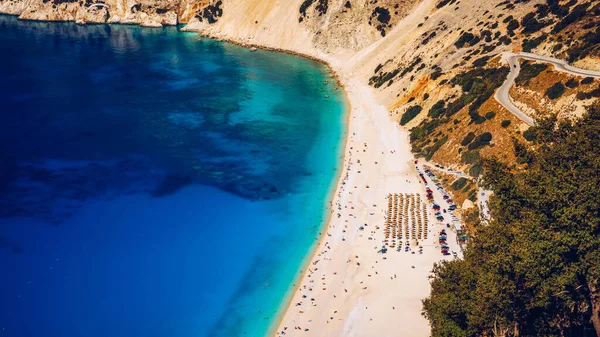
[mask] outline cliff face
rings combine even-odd
[[[140,2],[129,0],[108,0],[104,1],[84,0],[1,0],[0,4],[0,12],[19,15],[19,19],[30,20],[55,21],[75,21],[79,23],[112,23],[135,24],[151,27],[159,27],[163,25],[174,25],[187,22],[202,8],[208,4],[209,0],[145,0]]]
[[[139,24],[152,27],[182,23],[189,23],[187,29],[201,32],[208,35],[267,45],[278,48],[307,52],[327,52],[339,56],[365,48],[385,36],[418,4],[419,0],[381,0],[377,1],[359,0],[292,0],[286,1],[270,0],[57,0],[0,0],[0,13],[17,14],[20,19],[52,21],[76,21],[80,23],[110,23]]]
[[[227,0],[222,2],[222,15],[213,22],[197,17],[191,20],[186,29],[200,32],[206,35],[277,48],[291,50],[315,56],[330,55],[339,60],[345,60],[384,37],[419,4],[419,0],[382,0],[378,1],[358,0],[292,0],[288,1],[262,0]]]

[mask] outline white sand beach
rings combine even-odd
[[[438,233],[444,227],[435,221],[430,221],[428,240],[419,241],[424,253],[418,254],[418,246],[410,245],[412,252],[398,251],[390,248],[386,254],[379,253],[384,237],[383,226],[388,204],[386,197],[389,193],[420,193],[424,201],[425,189],[415,168],[414,158],[410,150],[408,133],[390,120],[386,108],[376,102],[369,87],[351,78],[342,76],[340,80],[344,86],[351,106],[343,172],[334,197],[331,218],[322,240],[306,270],[289,306],[275,334],[289,336],[429,336],[430,330],[428,322],[421,314],[421,300],[428,296],[430,289],[428,277],[434,263],[444,258],[438,246]],[[452,250],[458,251],[454,233],[449,231],[449,243]],[[429,219],[435,219],[428,204]]]

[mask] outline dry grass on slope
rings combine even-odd
[[[397,40],[385,39],[377,49],[388,58],[380,56],[369,61],[372,68],[370,82],[382,100],[388,104],[391,117],[411,131],[411,142],[416,155],[446,166],[451,165],[476,176],[481,173],[481,160],[492,156],[520,168],[527,160],[522,149],[532,149],[532,131],[528,131],[528,126],[506,110],[493,99],[493,93],[506,78],[507,67],[500,63],[499,53],[506,51],[531,50],[546,55],[558,54],[579,62],[593,58],[600,50],[594,43],[598,38],[595,25],[600,8],[585,0],[549,2],[543,0],[497,1],[493,2],[436,0],[428,15],[417,21],[400,22],[406,29],[390,32]],[[534,117],[557,112],[563,117],[579,114],[583,107],[595,100],[600,92],[595,83],[578,83],[576,88],[572,76],[547,69],[533,77],[528,85],[511,90],[519,106],[530,110]],[[565,89],[562,93],[560,85],[556,82],[564,83]],[[407,29],[410,24],[415,26],[413,30]]]
[[[517,85],[513,86],[510,91],[510,95],[520,109],[535,118],[548,116],[556,114],[559,119],[570,118],[580,118],[586,110],[586,106],[593,104],[600,96],[600,81],[572,75],[564,72],[555,71],[551,66],[547,66],[543,63],[533,62],[521,62],[526,74],[528,69],[547,67],[547,68],[535,76],[522,81],[517,81]]]
[[[440,163],[444,165],[456,165],[462,170],[466,172],[472,171],[477,172],[478,169],[472,169],[480,165],[480,160],[469,160],[465,154],[479,152],[479,158],[488,158],[494,156],[503,161],[510,163],[514,163],[516,159],[513,148],[512,138],[518,136],[522,126],[524,123],[500,105],[492,98],[491,98],[481,106],[481,111],[485,111],[491,118],[486,120],[480,124],[472,123],[466,107],[456,115],[454,119],[459,121],[456,125],[453,120],[453,125],[446,128],[444,134],[449,135],[449,140],[433,155],[432,160]],[[469,146],[472,142],[463,146],[462,143],[469,133],[473,133],[476,137],[485,133],[489,133],[493,136],[489,145],[476,149],[470,150]],[[510,121],[510,125],[506,128],[502,127],[502,121]]]

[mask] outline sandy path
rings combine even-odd
[[[421,242],[425,253],[399,252],[391,249],[384,255],[377,252],[381,247],[384,235],[382,230],[387,203],[386,197],[388,193],[421,193],[424,201],[424,190],[414,167],[407,131],[402,130],[389,120],[387,110],[376,102],[369,87],[352,79],[342,78],[352,108],[349,121],[349,137],[346,147],[343,173],[334,197],[333,213],[324,237],[309,265],[286,313],[277,331],[277,335],[296,336],[429,336],[430,330],[427,320],[421,316],[421,300],[429,295],[430,288],[428,276],[434,262],[443,258],[436,243],[441,225],[430,226],[429,239]],[[452,250],[458,250],[458,246],[452,247],[456,240],[449,234],[449,240]],[[429,219],[435,219],[430,212]]]

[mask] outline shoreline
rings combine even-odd
[[[346,101],[346,133],[343,146],[341,171],[338,175],[328,204],[323,207],[325,224],[319,230],[318,240],[311,245],[298,270],[292,286],[285,295],[267,330],[268,336],[291,335],[297,331],[301,336],[324,335],[351,335],[360,336],[383,335],[426,337],[430,332],[429,322],[421,315],[421,300],[429,294],[429,273],[434,263],[443,260],[433,239],[439,226],[433,226],[429,240],[420,242],[427,252],[417,256],[393,251],[385,256],[376,252],[384,237],[378,225],[383,225],[385,217],[383,207],[389,193],[423,194],[424,188],[414,167],[408,132],[389,119],[387,108],[377,102],[370,87],[361,82],[341,61],[315,50],[313,55],[295,50],[251,43],[235,38],[205,34],[193,30],[177,29],[182,32],[193,32],[203,37],[234,44],[243,47],[280,52],[309,59],[325,65],[344,93]],[[313,276],[319,269],[324,287],[311,294],[310,303],[304,290],[312,291]],[[394,275],[388,275],[394,283],[379,276],[376,266]],[[395,290],[389,293],[384,292],[390,286]],[[299,311],[293,302],[304,306]],[[407,293],[402,292],[398,286],[406,287]],[[374,317],[379,322],[371,326]],[[363,231],[363,224],[371,226]],[[373,317],[366,318],[373,311]],[[333,278],[333,286],[328,282]],[[400,274],[399,280],[394,272]]]
[[[379,227],[384,221],[384,210],[380,208],[385,203],[387,193],[401,193],[425,196],[425,189],[413,164],[415,159],[411,149],[408,132],[389,119],[388,109],[375,100],[372,88],[362,82],[341,62],[325,54],[319,56],[292,50],[257,44],[222,36],[214,36],[198,33],[203,37],[234,44],[243,47],[280,52],[307,58],[326,65],[344,93],[347,103],[347,134],[345,138],[342,169],[338,177],[332,197],[325,207],[327,222],[323,228],[316,244],[312,246],[298,272],[299,278],[282,300],[280,308],[285,307],[272,321],[267,336],[313,336],[316,330],[318,335],[371,336],[381,335],[392,336],[427,337],[431,333],[429,323],[421,314],[422,300],[430,294],[429,275],[434,263],[451,258],[440,255],[436,232],[444,228],[443,224],[433,223],[429,230],[429,239],[419,240],[424,252],[417,256],[404,252],[392,252],[386,258],[376,252],[378,245],[372,243],[383,241],[383,234]],[[382,158],[383,162],[371,161],[365,179],[359,178],[360,170],[352,170],[352,166],[363,165],[360,159],[353,161],[353,151],[364,142],[365,146],[375,143],[376,154],[371,153],[367,158]],[[394,286],[406,287],[406,294],[399,289],[387,294],[384,289],[391,283],[382,278],[372,281],[372,286],[363,286],[363,282],[371,282],[372,276],[381,275],[359,266],[364,263],[374,268],[378,263],[395,265],[387,270]],[[330,286],[330,282],[323,282],[323,295],[312,292],[313,277],[321,267],[321,281],[333,278],[338,294]],[[358,224],[366,223],[378,229],[367,234],[369,242],[362,242],[364,235],[357,230]],[[360,208],[345,216],[340,215],[345,211],[340,207],[358,204]],[[353,184],[356,189],[360,183],[369,183],[361,187],[371,189],[352,192],[344,187]],[[427,206],[428,219],[434,219],[432,208]],[[357,268],[350,264],[354,257],[359,260]],[[370,325],[374,319],[384,318],[378,324]],[[347,259],[336,264],[328,262],[333,260],[334,255],[336,260]],[[313,310],[324,297],[326,303]],[[352,282],[361,277],[360,283],[349,286]],[[346,224],[350,219],[355,223],[350,228]],[[375,312],[374,316],[367,319],[367,312]],[[334,217],[335,207],[339,209],[338,217]],[[376,215],[376,211],[371,205],[380,209],[381,213]],[[340,272],[339,268],[345,265],[347,270]],[[328,243],[333,238],[342,242]],[[348,234],[345,229],[358,231]]]
[[[342,90],[345,102],[344,113],[345,114],[344,123],[345,134],[341,148],[341,164],[336,178],[326,198],[324,210],[323,224],[319,229],[318,240],[311,245],[308,252],[299,267],[292,286],[285,294],[278,309],[278,314],[273,318],[267,331],[266,336],[275,336],[279,327],[282,323],[292,304],[293,296],[299,289],[309,267],[325,237],[325,233],[329,228],[334,212],[333,204],[336,195],[340,189],[342,181],[343,172],[346,171],[347,163],[346,152],[348,144],[350,129],[350,122],[352,110],[352,106],[348,92],[338,73],[334,70],[332,65],[327,61],[314,56],[294,51],[278,48],[269,47],[232,40],[216,38],[206,35],[197,33],[199,36],[217,41],[229,43],[248,49],[254,48],[262,50],[283,53],[300,57],[314,61],[326,66],[328,71],[336,82],[336,85]]]
[[[161,29],[176,27],[178,32],[187,33],[194,33],[201,37],[221,42],[228,43],[244,48],[249,49],[254,48],[267,51],[277,52],[300,57],[311,60],[325,66],[328,72],[336,82],[336,85],[343,91],[344,103],[344,133],[340,136],[344,138],[340,143],[340,154],[338,170],[335,178],[325,199],[325,203],[323,209],[323,221],[318,230],[317,240],[312,242],[307,253],[304,257],[294,277],[293,283],[296,285],[289,288],[284,295],[277,309],[277,314],[271,321],[267,330],[266,336],[274,336],[290,307],[293,299],[293,295],[297,292],[305,273],[314,257],[325,236],[333,215],[333,201],[335,196],[338,192],[342,181],[342,173],[345,171],[347,164],[345,152],[348,144],[349,134],[349,123],[351,118],[352,106],[348,92],[338,73],[328,61],[308,54],[281,48],[277,48],[243,42],[232,39],[226,39],[199,33],[198,31],[180,29],[178,26],[166,26]],[[92,25],[117,25],[138,26],[141,28],[156,28],[154,27],[146,27],[140,24],[124,23],[92,23],[78,24],[74,21],[70,20],[45,20],[17,19],[24,21],[45,23],[72,23],[83,26]],[[12,14],[0,13],[0,15],[14,16],[18,18],[19,14]]]

